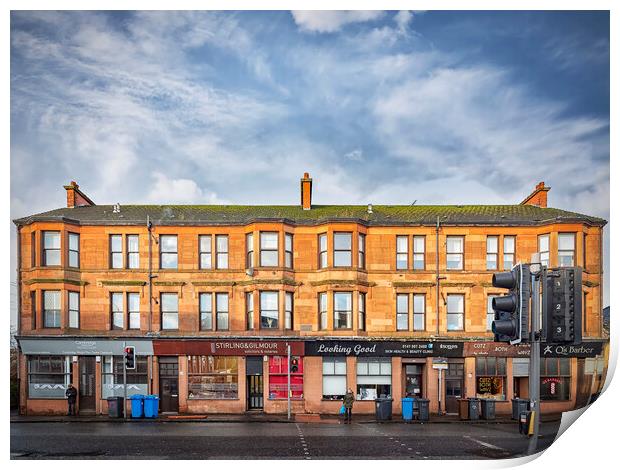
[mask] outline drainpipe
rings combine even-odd
[[[148,246],[148,281],[149,311],[148,328],[148,332],[151,333],[152,331],[152,277],[153,279],[152,272],[152,224],[150,221],[150,217],[151,216],[147,215],[147,228],[149,241]]]
[[[17,238],[16,242],[17,258],[16,278],[17,296],[16,302],[17,314],[17,320],[16,335],[19,336],[21,332],[21,258],[22,260],[21,251],[21,245],[20,226],[16,224],[16,232]]]
[[[436,324],[436,333],[439,337],[440,331],[439,325],[440,319],[440,288],[439,283],[440,283],[439,260],[439,233],[440,227],[439,216],[437,216],[436,229],[436,309],[437,313]]]

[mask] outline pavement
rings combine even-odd
[[[502,459],[525,456],[529,440],[518,433],[514,420],[511,424],[457,421],[415,425],[394,421],[386,423],[355,421],[351,424],[282,422],[179,422],[169,421],[35,422],[11,422],[11,459],[307,459]],[[546,449],[555,439],[560,421],[541,423],[538,451]]]
[[[182,414],[160,415],[156,418],[141,418],[137,419],[127,418],[130,422],[143,421],[185,423],[192,422],[207,422],[230,423],[250,422],[267,423],[285,423],[290,422],[336,424],[342,422],[342,418],[338,415],[299,414],[293,415],[289,421],[287,414],[246,413],[244,414],[222,414],[200,415]],[[26,416],[11,414],[11,423],[82,422],[87,423],[124,422],[123,418],[111,418],[105,415],[68,416],[62,415],[38,416],[40,415]],[[461,420],[455,415],[431,415],[429,421],[421,422],[417,420],[411,421],[404,421],[401,415],[393,415],[392,420],[380,421],[385,424],[393,423],[420,424],[439,424],[462,423],[467,421]],[[480,420],[476,422],[482,425],[487,424],[517,424],[516,420],[512,420],[510,415],[500,415],[490,420]],[[353,422],[366,424],[378,422],[374,414],[368,415],[359,415],[353,415]],[[542,415],[542,421],[554,422],[561,420],[561,414]]]

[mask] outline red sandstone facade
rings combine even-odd
[[[287,366],[282,347],[290,343],[300,366],[293,376],[293,413],[338,413],[342,386],[353,389],[358,396],[353,413],[373,413],[375,394],[394,398],[393,412],[400,413],[400,399],[406,395],[429,398],[431,412],[453,412],[457,397],[490,396],[498,399],[497,413],[509,413],[512,397],[527,397],[526,356],[520,351],[474,353],[494,338],[489,329],[489,297],[500,293],[490,285],[492,273],[519,262],[529,262],[533,253],[541,251],[551,267],[568,260],[584,269],[583,341],[602,341],[602,220],[580,215],[548,217],[546,188],[542,182],[519,206],[511,206],[493,222],[477,220],[485,205],[472,216],[459,205],[431,221],[414,222],[391,215],[376,222],[380,209],[364,208],[364,217],[352,216],[344,205],[341,214],[310,220],[317,208],[311,205],[312,180],[306,173],[301,181],[301,207],[307,216],[279,217],[255,215],[240,221],[232,208],[222,208],[219,220],[191,218],[164,208],[160,218],[148,208],[97,206],[73,182],[67,186],[67,208],[16,220],[18,230],[20,372],[21,382],[20,412],[26,414],[64,413],[63,388],[69,380],[80,390],[79,410],[84,413],[107,413],[106,397],[119,394],[118,371],[122,342],[144,344],[131,392],[159,394],[161,411],[185,413],[241,413],[255,409],[270,413],[286,413],[287,399],[282,383]],[[584,405],[603,382],[599,347],[589,357],[546,358],[543,412],[563,411]],[[392,340],[414,347],[420,343],[457,344],[460,355],[448,356],[440,387],[439,369],[433,366],[440,353],[425,353],[412,357],[395,354],[311,354],[317,341],[337,339],[344,345],[361,341],[381,346]],[[230,341],[258,350],[230,350]],[[526,214],[519,221],[505,222],[514,212]],[[259,348],[266,341],[272,349]]]

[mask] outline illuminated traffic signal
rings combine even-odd
[[[493,287],[508,289],[510,291],[507,295],[492,298],[492,307],[495,312],[495,318],[491,325],[495,341],[504,342],[515,344],[528,340],[529,326],[529,306],[531,289],[530,285],[530,270],[529,265],[518,264],[510,271],[497,273],[493,275],[492,283]]]
[[[135,369],[135,347],[131,346],[126,346],[124,350],[125,362],[125,368],[128,369]]]
[[[291,359],[290,370],[291,373],[297,373],[299,370],[299,359],[295,357]]]
[[[582,339],[582,269],[578,267],[558,268],[547,270],[543,291],[543,333],[548,343],[580,343]]]

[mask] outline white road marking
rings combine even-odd
[[[506,450],[502,448],[486,442],[479,440],[469,436],[463,436],[466,438],[482,446],[493,449],[498,450],[504,451]]]

